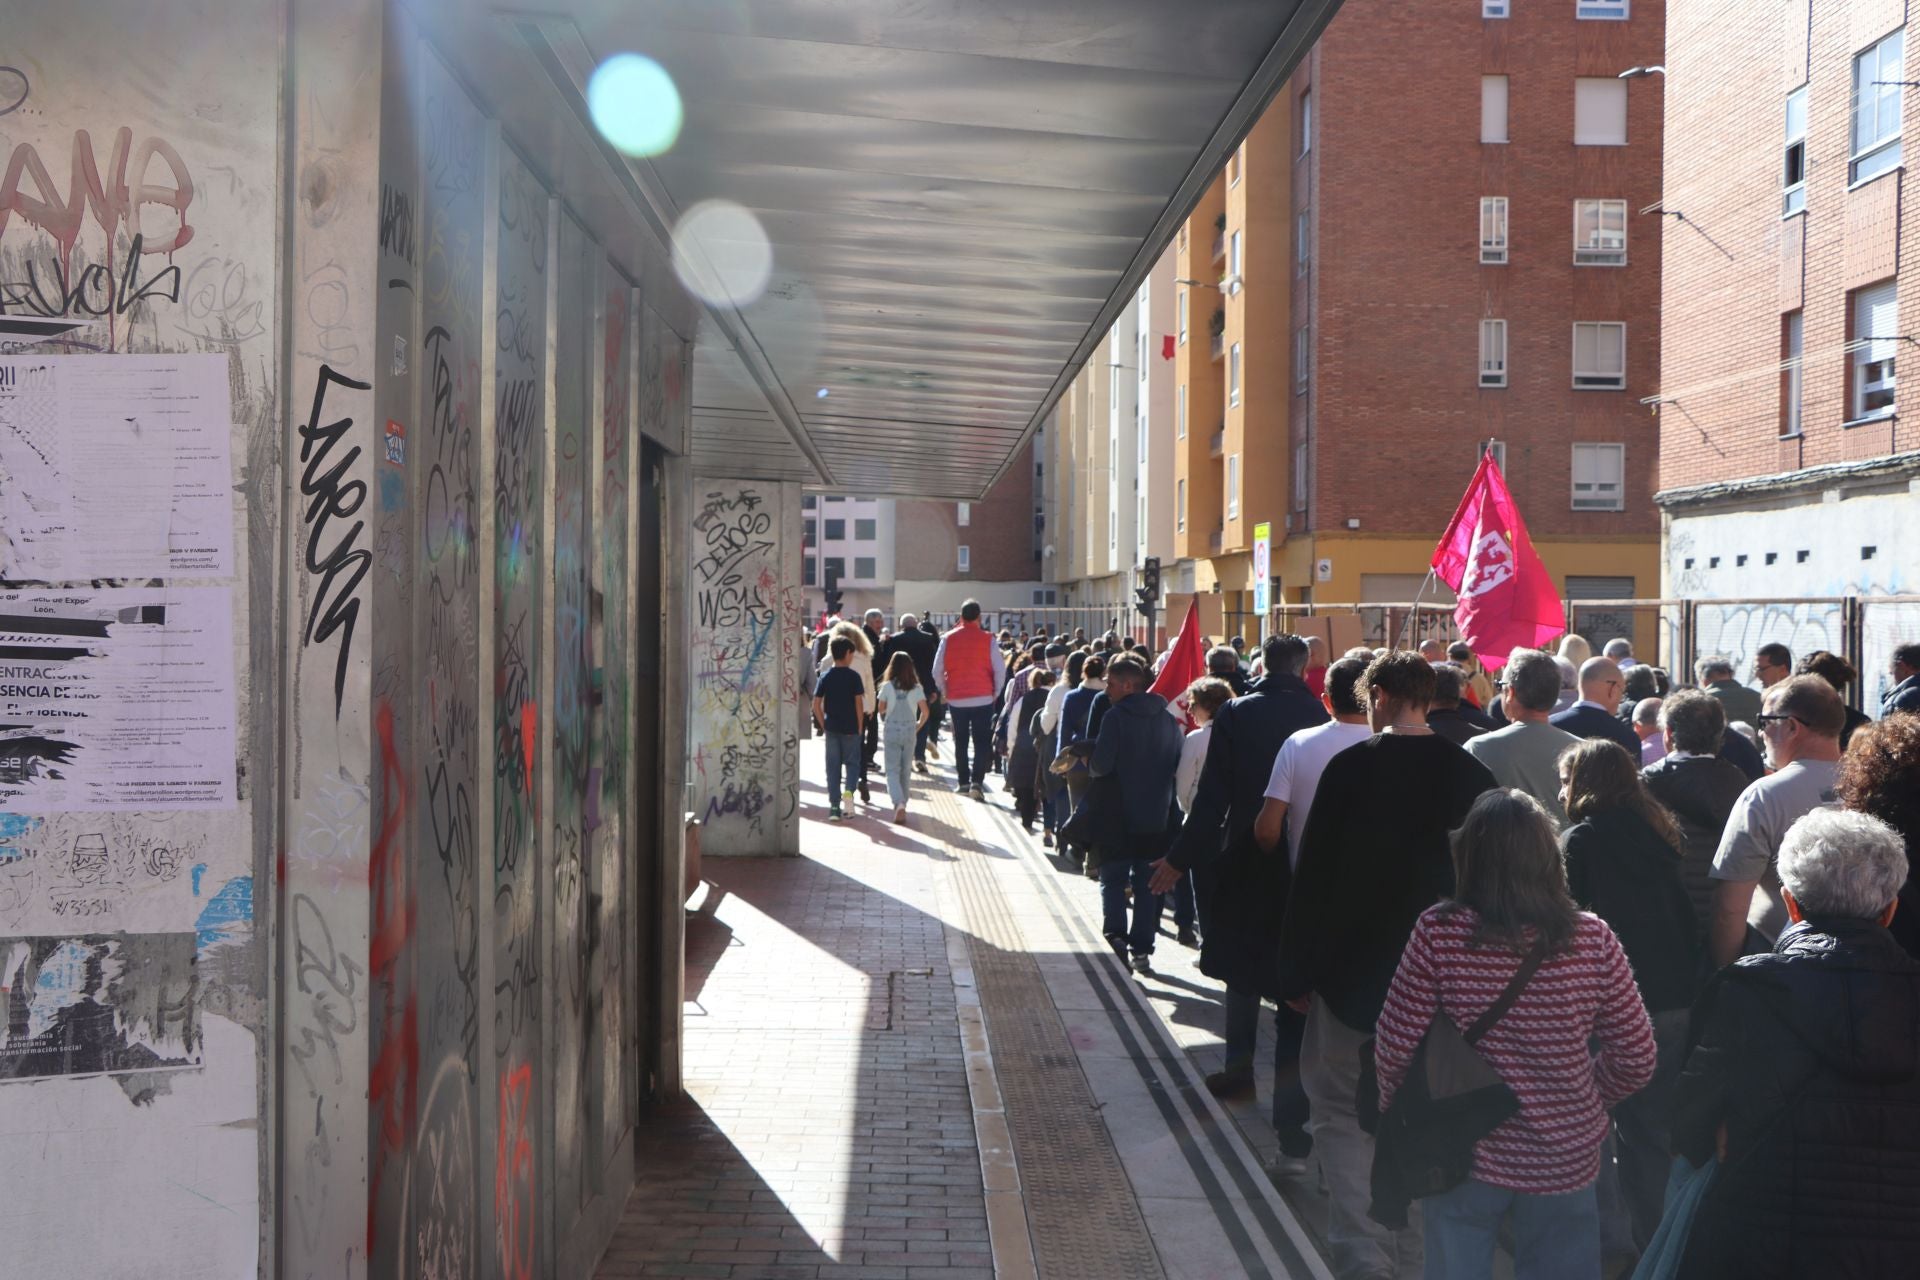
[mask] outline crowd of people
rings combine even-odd
[[[998,772],[1024,826],[1069,869],[1099,880],[1105,938],[1124,965],[1149,974],[1165,897],[1204,974],[1223,984],[1224,1066],[1205,1081],[1222,1098],[1253,1093],[1262,1009],[1276,1017],[1272,1099],[1283,1176],[1316,1170],[1330,1202],[1327,1249],[1339,1277],[1485,1277],[1504,1239],[1517,1277],[1664,1276],[1910,1275],[1920,1215],[1920,907],[1913,875],[1920,839],[1920,644],[1897,648],[1877,719],[1846,705],[1856,672],[1837,654],[1762,647],[1748,687],[1724,658],[1703,659],[1685,686],[1614,638],[1597,655],[1575,634],[1551,650],[1515,649],[1488,671],[1467,645],[1426,641],[1414,651],[1356,648],[1334,660],[1318,638],[1271,636],[1255,655],[1223,643],[1184,698],[1190,730],[1154,691],[1156,655],[1116,635],[989,635],[971,601],[944,636],[907,615],[891,636],[841,623],[824,635],[817,713],[828,734],[834,805],[866,786],[859,716],[836,712],[873,676],[897,821],[904,818],[909,753],[918,772],[951,711],[957,789],[977,799]],[[1401,1177],[1402,1147],[1374,1137],[1446,1077],[1427,1054],[1477,1054],[1508,1106],[1446,1179]]]

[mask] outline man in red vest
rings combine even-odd
[[[953,720],[957,777],[956,791],[984,800],[983,779],[989,763],[993,704],[1006,679],[1005,660],[993,637],[981,626],[981,606],[969,599],[962,604],[960,624],[943,635],[934,662],[934,683],[941,689]]]

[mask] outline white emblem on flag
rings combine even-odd
[[[1464,598],[1482,594],[1502,585],[1514,578],[1515,564],[1511,546],[1499,531],[1492,530],[1482,533],[1471,548],[1459,595]]]

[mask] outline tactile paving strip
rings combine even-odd
[[[1165,1275],[1131,1186],[1041,974],[978,845],[968,838],[960,801],[948,794],[932,796],[934,816],[953,831],[954,883],[966,915],[969,949],[1027,1209],[1038,1273],[1045,1280],[1163,1280]]]

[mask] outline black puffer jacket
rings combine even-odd
[[[1577,905],[1596,914],[1613,929],[1626,953],[1648,1012],[1688,1009],[1693,1004],[1703,938],[1681,880],[1681,854],[1639,814],[1623,807],[1600,812],[1562,832],[1561,843],[1569,889]]]
[[[1675,815],[1680,824],[1684,840],[1681,875],[1704,937],[1718,883],[1710,877],[1714,856],[1733,806],[1748,784],[1748,778],[1738,767],[1721,757],[1691,756],[1683,758],[1668,756],[1643,769],[1643,778],[1653,795]]]
[[[1697,1213],[1680,1275],[1745,1280],[1912,1276],[1920,1273],[1920,962],[1908,956],[1885,930],[1868,921],[1817,919],[1788,927],[1769,954],[1745,957],[1717,975],[1695,1009],[1695,1046],[1677,1084],[1673,1148],[1697,1166],[1714,1155],[1717,1128],[1727,1127],[1727,1158]]]

